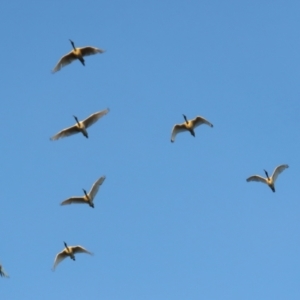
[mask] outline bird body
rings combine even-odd
[[[71,63],[75,60],[77,59],[81,62],[83,66],[85,66],[85,62],[83,57],[99,53],[103,53],[106,52],[102,49],[96,48],[97,47],[88,46],[80,48],[76,48],[73,41],[71,40],[70,40],[73,50],[67,54],[62,57],[54,68],[52,72],[54,73],[58,71],[63,67]]]
[[[52,137],[49,139],[53,140],[57,140],[61,138],[69,136],[80,132],[87,138],[88,138],[88,134],[86,129],[99,120],[102,116],[106,115],[109,111],[108,107],[107,109],[95,113],[91,115],[83,121],[79,121],[77,117],[73,116],[76,120],[76,124],[72,126],[62,130]]]
[[[78,121],[77,117],[75,115],[74,117],[77,123],[75,124],[77,125],[79,132],[80,130],[82,134],[87,138],[88,138],[88,134],[86,128],[86,126],[85,126],[83,121]]]
[[[86,253],[91,255],[93,254],[81,246],[80,245],[74,246],[66,246],[68,245],[64,242],[65,247],[62,251],[57,254],[54,261],[53,270],[54,271],[57,265],[64,259],[69,256],[71,259],[75,261],[75,254],[78,253]]]
[[[285,165],[280,165],[274,169],[274,171],[271,177],[269,177],[268,173],[265,169],[264,171],[266,175],[266,178],[262,177],[258,175],[254,175],[249,177],[246,181],[248,182],[252,181],[261,182],[266,184],[270,187],[273,192],[275,192],[275,181],[276,181],[279,174],[284,170],[289,167],[287,164],[283,164]]]
[[[211,127],[213,127],[213,125],[208,121],[202,117],[198,116],[195,119],[189,120],[188,121],[185,115],[183,115],[185,122],[181,124],[177,124],[173,127],[171,137],[171,142],[174,142],[177,134],[181,132],[188,131],[192,134],[191,135],[195,137],[195,133],[194,129],[198,126],[202,124],[205,124]]]
[[[104,181],[106,177],[104,176],[102,176],[94,183],[89,193],[85,192],[87,191],[83,189],[85,195],[83,196],[76,196],[69,198],[61,203],[61,205],[68,205],[73,203],[76,204],[87,204],[91,207],[94,208],[94,204],[93,202],[96,195],[98,191],[100,186]]]
[[[73,52],[75,56],[79,58],[84,58],[82,56],[82,52],[80,48],[76,48],[74,47],[73,51],[70,52]]]
[[[195,136],[194,129],[194,127],[197,127],[193,124],[195,123],[193,121],[195,120],[186,120],[185,124],[184,122],[183,124],[185,128],[189,131],[190,131],[190,133],[194,136]]]

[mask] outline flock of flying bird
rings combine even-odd
[[[76,124],[72,126],[62,130],[49,139],[56,140],[81,132],[88,139],[88,134],[86,129],[92,125],[109,112],[109,108],[95,113],[82,121],[79,121],[76,116],[72,116],[76,119]],[[85,66],[84,56],[87,56],[105,52],[104,50],[94,47],[89,46],[80,48],[76,48],[73,41],[70,40],[73,50],[62,57],[52,71],[54,73],[58,71],[63,67],[71,63],[76,60],[78,60]],[[87,204],[94,209],[94,199],[100,187],[105,180],[105,176],[101,176],[94,184],[88,194],[83,188],[84,196],[77,196],[71,197],[63,201],[60,205],[79,204]],[[171,142],[175,142],[176,134],[186,131],[189,131],[191,135],[195,137],[195,128],[203,124],[213,127],[211,123],[203,117],[199,116],[189,121],[186,116],[183,115],[185,122],[181,124],[174,125],[171,134]],[[68,246],[65,241],[64,244],[65,248],[55,256],[53,268],[54,271],[56,267],[64,258],[69,257],[75,261],[75,253],[84,253],[92,255],[92,253],[80,245],[74,246]],[[275,182],[279,174],[289,167],[287,164],[283,164],[276,167],[271,177],[269,177],[268,172],[264,170],[266,178],[256,175],[251,176],[247,178],[247,182],[253,181],[265,183],[270,187],[273,192],[275,192]],[[0,277],[9,277],[5,271],[0,263]]]

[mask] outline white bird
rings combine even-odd
[[[5,272],[1,264],[0,265],[0,276],[3,277],[9,278],[9,275],[6,273]]]
[[[66,246],[68,245],[64,242],[65,247],[62,251],[57,254],[54,261],[53,270],[54,271],[57,265],[64,259],[69,256],[71,259],[75,261],[75,255],[73,254],[80,253],[86,253],[92,255],[94,254],[90,252],[81,246],[80,245],[74,246]]]
[[[275,169],[271,177],[269,177],[268,173],[265,169],[264,171],[267,177],[265,178],[258,175],[254,175],[249,177],[246,181],[248,182],[253,181],[261,182],[266,184],[270,187],[273,192],[275,192],[275,187],[274,185],[277,178],[280,173],[284,170],[289,167],[287,164],[283,164],[275,168]]]
[[[107,109],[95,113],[89,116],[89,117],[82,121],[78,121],[77,116],[72,116],[76,119],[76,124],[68,128],[62,130],[52,137],[51,136],[50,140],[57,140],[61,138],[69,136],[80,132],[87,138],[88,138],[88,134],[86,129],[92,125],[109,112],[109,111],[108,107]]]
[[[91,189],[87,195],[87,193],[85,189],[83,189],[85,195],[83,196],[75,196],[63,201],[61,204],[62,205],[66,205],[74,203],[75,204],[87,204],[93,208],[94,208],[94,204],[93,201],[98,191],[100,186],[104,181],[106,177],[104,176],[102,176],[94,183]]]
[[[85,62],[83,58],[85,56],[87,56],[95,54],[100,53],[100,54],[106,52],[102,49],[101,49],[94,47],[88,46],[80,48],[76,48],[73,41],[71,39],[70,41],[72,45],[73,49],[73,50],[67,54],[62,57],[52,71],[54,73],[58,71],[63,67],[71,63],[75,60],[77,59],[81,62],[83,66],[85,66]]]
[[[185,122],[181,124],[177,124],[173,127],[171,137],[171,142],[174,142],[177,134],[184,131],[188,131],[195,137],[194,127],[195,128],[201,124],[205,124],[211,127],[213,127],[213,125],[208,121],[202,117],[198,116],[195,119],[191,120],[187,120],[186,116],[184,115],[183,115]]]

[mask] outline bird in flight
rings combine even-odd
[[[104,181],[106,177],[105,176],[101,176],[94,184],[88,194],[84,188],[83,190],[85,195],[83,196],[76,196],[69,198],[61,203],[61,205],[66,205],[74,203],[75,204],[87,204],[93,208],[94,208],[94,204],[93,201],[100,187]]]
[[[9,278],[9,275],[6,273],[5,272],[1,264],[0,265],[0,276],[2,277]]]
[[[92,125],[109,112],[109,111],[108,107],[107,109],[95,113],[91,115],[83,121],[79,121],[77,117],[73,116],[76,120],[76,124],[68,128],[62,130],[52,137],[49,139],[53,140],[57,140],[61,138],[69,136],[80,132],[87,138],[88,138],[88,134],[86,129]]]
[[[171,142],[175,142],[175,138],[177,134],[181,132],[188,131],[192,134],[191,135],[195,137],[195,133],[194,129],[198,126],[204,124],[209,125],[207,126],[213,127],[213,125],[208,121],[204,118],[200,116],[198,116],[195,118],[191,120],[187,120],[186,116],[184,115],[183,115],[185,122],[181,124],[177,124],[173,127],[171,137]]]
[[[57,265],[68,256],[73,260],[75,261],[75,254],[78,253],[86,253],[92,255],[94,254],[90,252],[81,246],[80,245],[74,246],[67,246],[66,242],[64,242],[65,247],[62,251],[57,254],[54,261],[53,270],[54,271]]]
[[[289,167],[287,164],[283,164],[276,167],[271,177],[269,177],[268,173],[265,169],[264,171],[266,175],[266,178],[262,177],[258,175],[253,175],[246,179],[247,182],[253,181],[260,182],[267,184],[271,189],[274,193],[275,191],[275,181],[276,181],[279,174]]]
[[[73,61],[78,59],[82,64],[84,67],[85,65],[84,56],[95,55],[93,54],[101,53],[99,54],[106,52],[102,49],[96,48],[97,47],[88,46],[80,48],[76,48],[73,41],[71,40],[70,40],[73,50],[67,54],[62,57],[52,71],[52,73],[54,73],[58,71],[63,67],[73,62]]]

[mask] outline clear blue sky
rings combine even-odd
[[[0,222],[1,234],[0,260],[11,279],[0,279],[1,299],[139,299],[203,299],[207,300],[300,299],[300,243],[299,158],[300,66],[299,1],[101,1],[19,1],[4,1],[1,5],[1,125],[1,170],[0,174],[1,196]],[[89,140],[78,134],[52,143],[49,138],[60,130],[74,124],[73,114],[81,119],[108,107],[110,112],[89,129]],[[87,57],[85,68],[77,61],[55,74],[50,73],[60,57],[71,50],[70,39],[78,46],[92,45],[107,50],[104,54]],[[82,194],[82,188],[89,189],[94,181],[102,175],[107,177],[95,200],[95,210],[86,205],[59,206],[60,202],[71,196]],[[196,129],[196,139],[186,132],[178,135],[174,144],[170,142],[171,131],[174,124],[183,122],[182,113],[191,119],[198,115],[207,118],[215,127],[201,126]],[[290,168],[279,176],[274,194],[265,184],[245,182],[247,177],[254,174],[264,175],[263,168],[271,172],[279,164],[289,164]],[[68,258],[51,271],[55,255],[63,249],[63,240],[70,245],[81,245],[94,252],[94,256],[79,254],[74,262]]]

